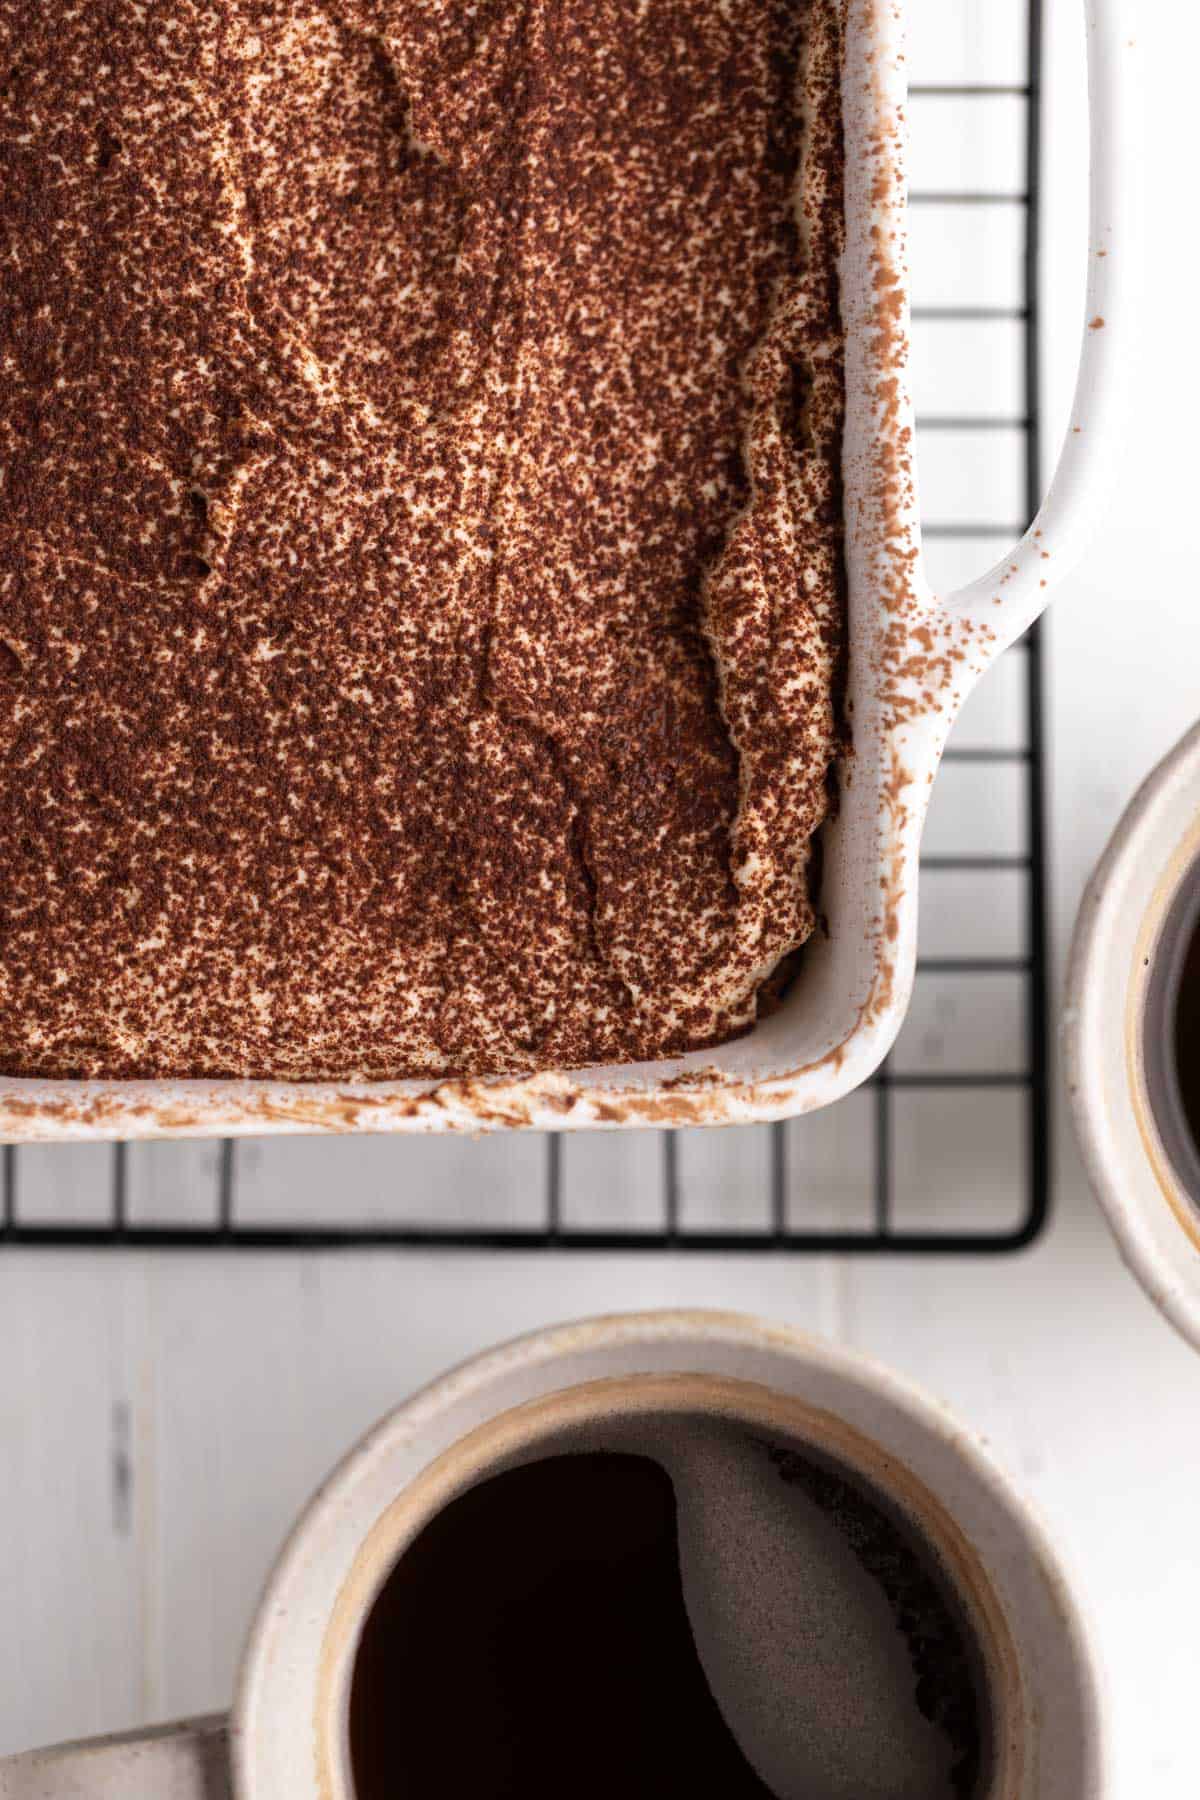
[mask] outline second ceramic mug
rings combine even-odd
[[[231,1790],[242,1800],[376,1800],[355,1790],[350,1747],[350,1685],[364,1624],[389,1575],[426,1524],[489,1477],[571,1449],[638,1444],[651,1456],[664,1419],[721,1422],[757,1451],[774,1444],[809,1452],[883,1500],[928,1552],[957,1598],[979,1654],[988,1722],[986,1764],[970,1800],[1100,1800],[1110,1789],[1094,1648],[1050,1546],[1028,1509],[986,1455],[935,1406],[885,1371],[832,1346],[750,1319],[724,1314],[668,1312],[605,1318],[543,1331],[474,1359],[403,1404],[351,1453],[310,1503],[271,1575],[245,1652],[232,1715],[145,1734],[39,1751],[0,1763],[2,1800],[216,1800]],[[686,1448],[663,1456],[691,1524],[680,1536],[680,1562],[692,1625],[710,1684],[746,1757],[779,1800],[815,1791],[803,1726],[772,1701],[772,1671],[797,1666],[797,1646],[783,1639],[803,1590],[789,1598],[786,1558],[769,1565],[741,1619],[737,1591],[766,1519],[784,1500],[764,1487],[740,1493],[737,1474],[713,1498],[711,1463],[688,1470]],[[900,1800],[930,1791],[878,1753],[891,1728],[867,1667],[854,1660],[859,1679],[844,1729],[856,1800]],[[829,1721],[812,1714],[812,1738],[831,1743]],[[733,1636],[713,1626],[712,1607],[726,1608]],[[461,1694],[462,1729],[470,1730],[470,1692]],[[924,1726],[910,1703],[917,1757]],[[736,1664],[749,1656],[751,1680],[740,1682]],[[750,1640],[736,1639],[748,1617]]]
[[[1068,973],[1064,1031],[1067,1080],[1076,1131],[1092,1185],[1106,1211],[1124,1257],[1156,1304],[1192,1344],[1200,1349],[1200,1150],[1188,1112],[1197,1102],[1181,1091],[1177,1013],[1185,958],[1200,924],[1200,726],[1195,726],[1161,762],[1132,798],[1091,878],[1081,906]],[[1200,991],[1189,996],[1192,1008],[1200,1002]]]

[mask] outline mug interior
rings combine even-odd
[[[713,1700],[768,1792],[782,1800],[813,1792],[824,1753],[856,1768],[861,1791],[924,1800],[941,1791],[955,1800],[984,1800],[1017,1792],[1025,1722],[1015,1656],[1002,1610],[973,1548],[937,1501],[908,1471],[840,1421],[754,1383],[675,1374],[592,1381],[509,1410],[452,1445],[377,1521],[346,1580],[326,1633],[316,1729],[321,1792],[332,1800],[379,1800],[369,1783],[356,1789],[356,1667],[365,1632],[414,1546],[421,1555],[432,1525],[513,1472],[598,1453],[645,1459],[669,1475],[678,1504],[678,1556],[689,1623]],[[962,1694],[946,1695],[947,1642],[962,1646],[954,1677],[974,1696],[974,1762],[963,1738]],[[820,1607],[821,1569],[802,1562],[816,1544],[851,1585]],[[812,1670],[837,1662],[836,1639],[856,1672],[853,1690]],[[934,1586],[945,1613],[931,1626],[913,1599]],[[466,1635],[472,1628],[469,1598],[447,1596]],[[840,1705],[846,1722],[839,1751],[827,1711]],[[464,1730],[470,1731],[470,1693],[455,1695]],[[747,1576],[755,1557],[767,1559],[768,1578]],[[853,1639],[868,1617],[876,1620],[876,1635]],[[959,1711],[950,1736],[939,1708]],[[500,1533],[493,1554],[502,1559],[512,1548]],[[843,1792],[831,1761],[827,1792]],[[907,1713],[898,1701],[908,1677]]]
[[[1165,1153],[1188,1200],[1200,1213],[1200,1147],[1196,1126],[1197,1098],[1185,1089],[1183,1069],[1185,1023],[1181,1015],[1181,1003],[1195,982],[1195,999],[1200,1004],[1200,972],[1195,968],[1196,946],[1200,933],[1200,856],[1187,866],[1169,903],[1150,960],[1145,986],[1141,1022],[1142,1067],[1147,1101]],[[1200,1069],[1188,1073],[1200,1082]]]

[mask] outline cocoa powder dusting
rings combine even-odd
[[[56,1077],[229,1076],[348,1080],[491,1074],[661,1056],[726,1040],[753,1023],[757,989],[811,932],[810,843],[827,810],[843,632],[839,455],[844,381],[835,266],[842,234],[839,0],[138,0],[0,0],[4,407],[0,536],[0,1073]]]

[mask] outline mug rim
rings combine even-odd
[[[468,1360],[422,1389],[368,1432],[322,1485],[283,1546],[255,1618],[239,1674],[230,1735],[237,1800],[266,1800],[284,1790],[296,1800],[348,1800],[319,1777],[320,1654],[338,1593],[384,1508],[369,1500],[370,1483],[405,1458],[420,1458],[410,1477],[389,1490],[393,1500],[468,1434],[454,1423],[460,1416],[483,1425],[514,1409],[503,1395],[531,1401],[587,1385],[587,1375],[671,1374],[728,1376],[806,1400],[870,1442],[883,1462],[898,1461],[937,1501],[979,1557],[1014,1642],[1020,1680],[1032,1699],[1026,1710],[1025,1766],[1003,1793],[991,1791],[987,1800],[1028,1800],[1052,1793],[1096,1800],[1107,1791],[1107,1736],[1097,1651],[1058,1556],[1035,1514],[979,1443],[956,1426],[945,1410],[893,1372],[842,1347],[742,1315],[718,1312],[668,1311],[611,1315],[533,1332]],[[1037,1703],[1048,1684],[1065,1693],[1067,1703],[1050,1711]],[[445,1441],[424,1455],[421,1441],[446,1431]],[[297,1656],[296,1634],[307,1635],[308,1647]],[[1008,1722],[997,1701],[997,1732]]]

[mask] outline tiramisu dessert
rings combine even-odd
[[[0,1071],[25,1076],[387,1078],[511,1072],[671,1055],[740,1034],[815,921],[809,869],[837,752],[843,620],[839,462],[843,377],[836,269],[842,226],[838,0],[0,0],[3,438],[0,519]]]

